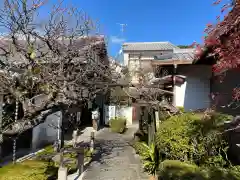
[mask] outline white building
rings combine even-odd
[[[193,65],[192,63],[194,59],[194,49],[182,49],[176,46],[169,42],[135,42],[133,43],[124,43],[123,47],[124,65],[128,67],[129,71],[133,73],[131,75],[132,79],[131,80],[133,84],[138,84],[141,80],[141,74],[149,74],[151,78],[147,83],[158,85],[162,89],[168,90],[174,92],[174,96],[169,98],[175,106],[184,107],[185,111],[194,110],[208,108],[210,105],[210,89],[211,67],[206,65]]]

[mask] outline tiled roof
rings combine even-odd
[[[88,36],[80,37],[74,40],[70,46],[70,42],[68,39],[64,39],[64,42],[60,39],[55,41],[56,45],[58,45],[58,49],[63,52],[67,49],[71,47],[71,49],[77,51],[81,51],[81,55],[79,52],[79,57],[75,58],[72,62],[79,61],[83,61],[87,58],[85,52],[90,49],[101,49],[106,50],[105,42],[104,40],[104,36],[98,35],[95,36]],[[22,64],[27,63],[27,61],[24,57],[19,54],[15,54],[13,57],[9,58],[9,62],[16,64]],[[39,52],[46,52],[50,51],[46,44],[39,40],[38,39],[35,45],[38,46],[39,50],[37,52],[37,57]],[[0,39],[2,39],[2,41],[0,45],[0,48],[4,48],[8,47],[11,43],[11,39],[7,38],[2,38],[0,35]],[[19,41],[18,39],[18,44],[24,48],[28,48],[26,46],[26,42],[24,39],[20,39]],[[3,55],[2,57],[1,55],[0,60],[6,63],[6,59]],[[2,53],[2,49],[0,49],[0,54]],[[51,53],[49,53],[49,56],[52,57]]]
[[[173,52],[159,56],[156,56],[155,60],[186,60],[193,61],[195,58],[195,49],[174,49]]]
[[[195,59],[195,49],[191,48],[193,49],[176,49],[174,50],[172,59],[179,60],[191,60],[191,61]]]
[[[176,46],[169,42],[136,42],[132,43],[125,43],[121,46],[123,46],[123,51],[140,51],[147,50],[145,51],[152,50],[167,50],[180,49],[180,48]]]

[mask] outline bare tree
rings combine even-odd
[[[67,110],[70,105],[75,104],[81,106],[84,102],[93,100],[97,93],[103,93],[107,92],[110,84],[117,84],[112,79],[108,63],[106,48],[103,36],[96,36],[94,33],[94,24],[88,16],[84,13],[75,8],[65,8],[61,0],[54,6],[48,17],[42,18],[41,8],[46,5],[46,1],[42,0],[4,0],[4,5],[0,12],[0,26],[4,28],[5,32],[1,39],[0,47],[1,65],[2,69],[1,74],[1,86],[6,88],[8,92],[14,100],[22,103],[24,107],[24,116],[19,120],[15,122],[13,120],[6,125],[3,129],[3,133],[7,135],[16,134],[20,133],[37,125],[45,120],[46,116],[56,111],[63,110]],[[42,96],[42,102],[37,105],[33,102],[37,96]]]

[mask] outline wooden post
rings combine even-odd
[[[60,167],[64,167],[64,149],[61,149],[60,152]]]
[[[60,150],[60,154],[59,152],[60,156],[59,164],[61,165],[59,165],[58,174],[58,180],[67,180],[68,170],[68,169],[69,168],[65,167],[64,162],[64,148],[63,148],[61,149]]]
[[[91,132],[90,141],[90,150],[92,154],[94,150],[94,141],[95,137],[94,132]]]
[[[67,167],[64,167],[60,166],[58,170],[58,180],[67,180],[67,178],[68,172],[67,174],[68,170]]]
[[[76,148],[77,144],[78,132],[78,130],[74,130],[72,135],[72,139],[73,143],[72,143],[74,148]]]
[[[139,116],[138,114],[139,120],[139,130],[142,131],[143,131],[143,120],[144,110],[142,106],[139,106],[139,112],[138,110]]]
[[[78,155],[77,156],[77,162],[78,172],[80,176],[83,172],[84,170],[84,148],[79,148],[77,149],[76,150]]]
[[[147,121],[147,127],[142,126],[144,127],[143,128],[148,128],[149,120],[148,116],[148,112],[147,107],[143,106],[143,122],[146,123]],[[149,129],[147,129],[147,130],[148,130]]]
[[[173,99],[172,103],[175,107],[176,105],[176,80],[177,68],[177,64],[174,64],[173,75],[173,97],[172,101]]]
[[[153,143],[155,135],[156,129],[155,125],[156,127],[154,112],[153,108],[149,108],[148,115],[149,120],[148,125],[148,144],[151,145],[149,144]]]

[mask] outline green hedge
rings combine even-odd
[[[123,133],[125,131],[126,127],[126,118],[121,117],[117,117],[115,118],[110,120],[109,124],[112,132]]]
[[[240,171],[239,167],[234,167],[226,169],[222,168],[214,167],[199,167],[193,164],[179,161],[177,160],[165,160],[160,164],[158,172],[159,179],[164,180],[240,180]]]
[[[223,127],[223,122],[230,119],[232,117],[221,114],[213,113],[203,117],[199,114],[187,113],[183,113],[185,114],[173,116],[166,120],[161,123],[157,133],[156,139],[156,143],[158,148],[160,152],[160,156],[162,161],[166,159],[173,160],[188,161],[195,164],[200,165],[212,166],[225,167],[229,165],[226,153],[228,146],[222,135]]]
[[[177,160],[165,160],[160,164],[158,173],[159,179],[164,180],[204,180],[206,177],[205,173],[202,172],[198,166],[189,163],[185,163]]]

